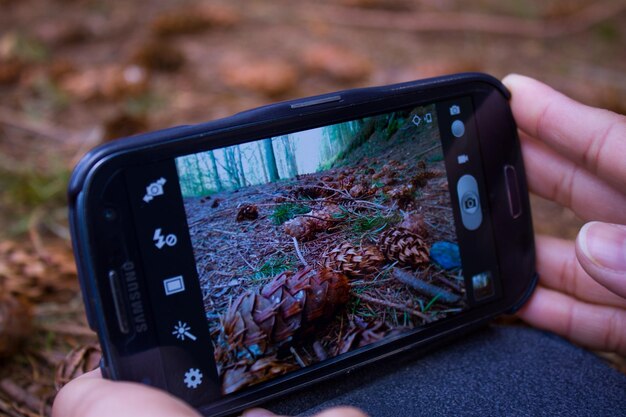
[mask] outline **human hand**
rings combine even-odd
[[[113,381],[103,379],[99,370],[95,370],[79,377],[64,386],[58,394],[54,402],[52,413],[52,417],[187,417],[202,417],[196,411],[181,400],[161,390],[137,383]],[[355,408],[341,407],[327,410],[313,417],[367,417]],[[245,412],[244,417],[273,417],[276,415],[264,409],[253,409]]]
[[[585,106],[530,78],[518,75],[509,75],[502,81],[512,93],[511,106],[519,131],[529,187],[532,192],[572,209],[577,216],[588,222],[581,228],[575,242],[539,235],[536,240],[537,268],[540,278],[539,285],[528,303],[517,314],[531,325],[554,332],[589,348],[626,354],[626,117],[604,110]]]

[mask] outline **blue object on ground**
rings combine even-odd
[[[456,243],[442,241],[438,241],[433,244],[430,249],[430,256],[433,262],[434,262],[442,268],[446,270],[449,270],[461,267],[461,261],[459,247]]]

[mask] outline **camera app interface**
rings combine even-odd
[[[428,105],[293,133],[177,158],[176,165],[218,373],[224,395],[262,382],[416,330],[468,308],[461,260],[435,107]],[[458,192],[471,225],[480,202],[469,184]],[[158,198],[163,185],[158,180],[147,188],[145,199]],[[476,284],[490,292],[490,276],[479,276]],[[463,136],[464,126],[457,124],[450,130],[455,137]],[[163,233],[160,241],[167,246],[172,238]],[[467,155],[458,155],[458,164],[464,163]]]

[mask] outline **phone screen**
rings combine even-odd
[[[471,97],[419,106],[265,138],[256,138],[236,145],[180,156],[171,161],[130,169],[126,174],[128,189],[138,197],[133,199],[137,228],[146,275],[157,281],[151,291],[161,345],[177,344],[191,350],[200,363],[173,369],[179,390],[215,390],[213,398],[238,392],[294,372],[301,372],[417,332],[478,305],[499,298],[501,289],[491,229]],[[202,296],[202,314],[186,294],[196,291]],[[207,389],[207,379],[215,382]]]

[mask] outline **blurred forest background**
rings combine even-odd
[[[185,0],[0,0],[0,357],[0,416],[48,416],[56,388],[73,376],[95,366],[99,355],[95,336],[86,325],[71,252],[66,217],[65,191],[72,165],[92,146],[123,136],[149,130],[210,120],[271,102],[347,88],[397,82],[463,71],[483,71],[501,77],[512,71],[533,76],[586,103],[626,113],[626,2],[622,0],[480,0],[471,2],[456,0],[272,0],[189,1]],[[537,231],[572,238],[581,223],[568,211],[534,197],[533,214]],[[612,356],[612,363],[623,368],[625,363]]]
[[[177,158],[176,163],[178,176],[183,197],[204,197],[226,190],[233,190],[248,186],[268,183],[326,170],[338,163],[346,163],[349,154],[369,139],[366,132],[370,130],[374,118],[365,118],[255,141]],[[381,127],[389,137],[401,126],[407,122],[409,111],[401,111],[380,117],[392,128]],[[404,127],[417,131],[412,124]],[[434,105],[427,109],[434,113]]]

